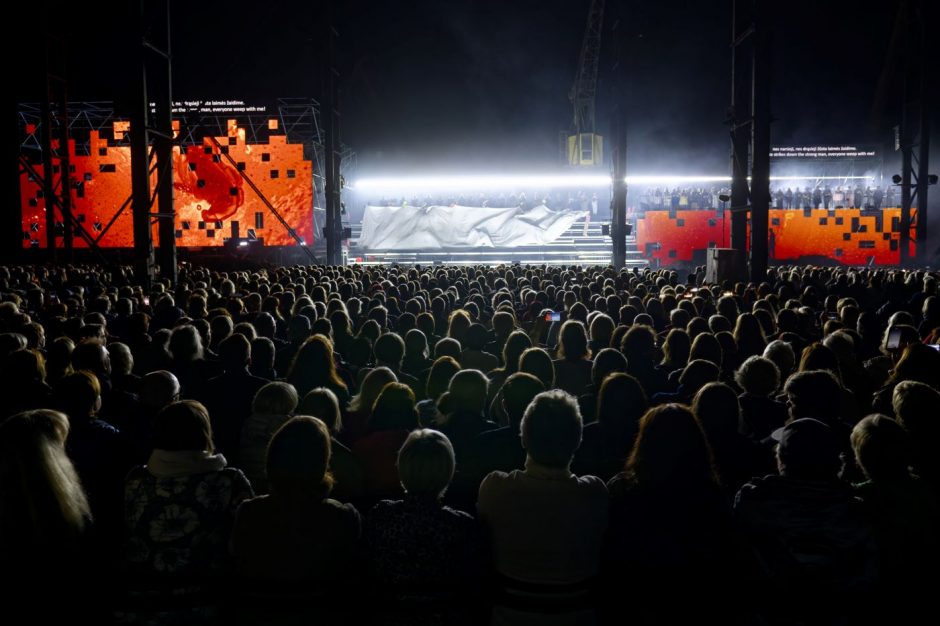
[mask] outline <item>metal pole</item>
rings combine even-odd
[[[769,251],[770,163],[770,125],[771,121],[770,102],[771,63],[770,30],[771,20],[767,16],[768,3],[758,1],[755,13],[755,27],[752,74],[752,108],[753,116],[751,190],[751,251],[750,280],[758,284],[766,279]]]
[[[20,184],[21,168],[19,161],[20,155],[20,134],[18,122],[18,109],[16,100],[10,97],[3,107],[3,133],[6,158],[4,159],[5,171],[4,184],[6,205],[17,209],[5,212],[0,237],[0,258],[5,262],[15,262],[22,256],[23,236],[23,224],[22,201]]]
[[[177,263],[175,211],[173,189],[172,154],[173,148],[171,72],[172,68],[170,49],[170,1],[165,0],[165,10],[161,9],[154,17],[152,24],[156,27],[165,27],[165,32],[160,32],[161,42],[165,47],[162,54],[153,55],[155,62],[160,64],[161,70],[165,65],[165,73],[159,72],[155,81],[155,125],[160,132],[154,136],[154,149],[157,165],[157,182],[158,212],[160,216],[158,220],[160,272],[163,279],[169,279],[174,286],[177,281]]]
[[[325,9],[325,22],[326,31],[324,42],[326,49],[322,80],[322,110],[326,116],[324,121],[325,139],[325,148],[324,152],[326,217],[325,233],[327,253],[327,264],[332,265],[341,265],[341,228],[339,167],[340,163],[339,115],[338,111],[339,101],[338,84],[335,66],[335,32],[332,25],[332,3],[327,1]]]
[[[928,174],[930,146],[929,116],[927,102],[927,91],[925,87],[922,98],[920,116],[920,138],[917,181],[916,190],[917,206],[915,236],[916,246],[916,260],[922,265],[928,257],[928,189],[929,185]]]
[[[902,106],[902,112],[900,130],[900,139],[902,158],[901,206],[900,217],[899,250],[899,263],[901,267],[906,267],[910,261],[910,235],[912,192],[912,158],[913,154],[912,141],[912,131],[909,110],[910,102],[908,92],[908,72],[905,72],[902,91],[904,99]],[[910,46],[905,44],[909,52]]]
[[[920,2],[915,8],[916,12],[912,17],[912,24],[916,31],[910,35],[916,40],[920,47],[918,75],[920,108],[919,113],[919,151],[916,193],[917,197],[917,207],[915,237],[916,245],[916,258],[919,264],[923,264],[929,257],[927,248],[928,244],[928,197],[929,175],[930,133],[930,110],[929,85],[927,77],[926,39],[924,3]]]
[[[132,203],[134,246],[134,263],[135,277],[149,292],[154,278],[154,254],[151,224],[150,176],[147,132],[149,113],[149,104],[147,92],[147,73],[144,42],[145,5],[142,0],[135,18],[138,35],[134,48],[138,58],[138,69],[136,99],[132,106],[130,123],[131,143],[132,187],[133,199]]]
[[[615,144],[613,152],[613,185],[611,234],[612,240],[612,260],[614,268],[619,270],[626,265],[626,206],[627,202],[626,165],[626,125],[624,107],[621,101],[618,107],[614,120],[614,138]]]
[[[746,114],[749,108],[747,63],[750,57],[744,40],[749,36],[747,30],[741,30],[742,26],[748,27],[750,20],[744,17],[746,5],[753,0],[734,0],[733,5],[732,34],[732,75],[731,114],[730,119],[732,144],[731,167],[732,171],[731,194],[731,247],[739,251],[742,259],[746,258],[747,244],[747,208],[750,204],[747,177],[749,167],[748,148],[751,123]]]
[[[46,238],[48,257],[54,264],[57,260],[57,255],[55,231],[55,203],[53,199],[56,192],[53,181],[53,170],[54,166],[52,152],[52,118],[50,98],[47,85],[47,89],[41,104],[41,131],[43,170],[43,196],[45,210]]]
[[[69,154],[69,126],[68,105],[66,87],[63,76],[60,83],[56,101],[59,116],[58,136],[60,176],[60,185],[59,189],[64,228],[63,233],[63,242],[68,258],[72,261],[73,247],[73,231],[71,205],[71,168]]]

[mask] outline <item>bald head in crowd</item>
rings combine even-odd
[[[158,410],[178,399],[180,392],[180,383],[174,374],[165,370],[158,370],[144,375],[141,380],[139,397],[142,404],[147,408],[153,410]]]

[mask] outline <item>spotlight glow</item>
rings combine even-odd
[[[391,176],[358,179],[354,184],[347,185],[348,189],[373,193],[418,192],[485,190],[507,190],[581,188],[599,189],[608,188],[613,181],[609,174],[586,174],[556,173],[558,174],[482,175]],[[715,183],[730,183],[731,176],[658,174],[654,175],[627,175],[626,180],[627,185],[673,185]],[[871,180],[874,176],[771,176],[770,181]]]
[[[611,185],[610,175],[600,174],[593,175],[577,174],[542,175],[537,174],[529,175],[522,175],[449,175],[427,176],[391,176],[360,179],[352,187],[357,190],[372,191],[412,190],[442,191],[446,190],[544,188],[581,187],[603,187]]]

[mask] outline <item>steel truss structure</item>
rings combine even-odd
[[[325,200],[325,152],[319,102],[313,98],[288,97],[276,99],[275,111],[227,114],[215,113],[197,113],[175,114],[173,118],[180,121],[179,133],[174,143],[182,147],[201,145],[206,137],[226,136],[229,118],[237,117],[240,128],[244,128],[248,142],[263,142],[269,134],[269,121],[273,118],[278,120],[279,130],[293,142],[304,144],[304,154],[313,161],[314,209],[314,232],[319,232],[324,224]],[[67,102],[67,125],[78,155],[90,155],[89,131],[96,131],[108,138],[114,123],[120,119],[115,115],[114,104],[109,101]],[[37,132],[21,132],[20,154],[28,158],[31,154],[38,161],[42,154],[41,131],[43,124],[41,103],[20,103],[17,112],[21,129],[34,128]],[[341,175],[348,179],[352,177],[357,163],[357,154],[346,145],[340,145]],[[131,140],[127,133],[122,139],[112,140],[113,145],[130,146]],[[58,108],[53,101],[51,110],[57,115]],[[122,210],[131,202],[129,198]]]
[[[927,240],[930,136],[929,124],[930,114],[928,74],[929,53],[927,41],[925,3],[920,0],[902,0],[899,7],[892,44],[901,48],[901,77],[902,89],[901,118],[897,136],[902,162],[900,189],[901,200],[900,234],[899,241],[901,266],[909,265],[913,261],[922,265],[928,257]],[[916,248],[914,260],[910,258],[910,237],[913,229]],[[917,207],[916,219],[912,220],[912,210]]]

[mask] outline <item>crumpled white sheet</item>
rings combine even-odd
[[[527,209],[453,206],[404,207],[368,206],[365,210],[358,246],[363,249],[380,250],[416,250],[475,247],[507,247],[548,244],[556,240],[573,224],[583,219],[589,214],[585,211],[555,211],[543,205]]]

